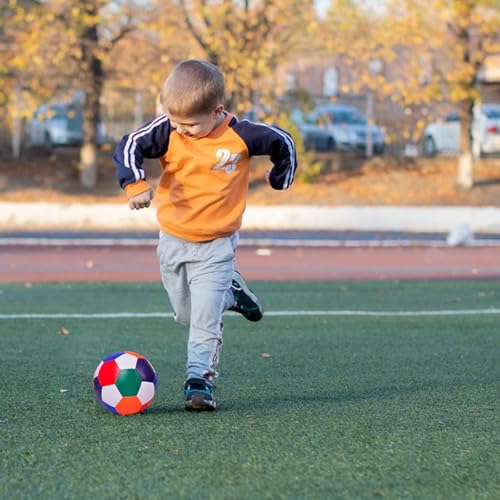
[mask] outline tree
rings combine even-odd
[[[9,50],[8,37],[6,33],[5,27],[12,13],[10,4],[2,4],[0,7],[0,109],[2,109],[6,103],[8,94],[6,91],[6,84],[8,77],[9,70],[7,64]]]
[[[26,117],[27,111],[34,101],[29,92],[22,92],[26,90],[25,82],[29,75],[34,75],[32,63],[33,45],[23,43],[19,22],[21,15],[25,13],[32,20],[37,20],[37,6],[29,0],[19,1],[11,1],[0,6],[0,108],[1,118],[10,126],[12,139],[12,152],[15,158],[20,155],[20,144],[21,120]],[[38,35],[32,34],[33,38]]]
[[[405,107],[412,116],[417,109],[424,109],[435,103],[445,101],[457,104],[460,110],[461,130],[457,182],[461,187],[469,188],[473,186],[473,140],[471,131],[474,105],[479,102],[478,74],[487,57],[500,51],[500,5],[498,0],[388,0],[375,11],[372,4],[358,0],[333,0],[329,14],[323,26],[326,31],[327,46],[346,62],[353,64],[353,71],[358,75],[355,90],[370,89],[382,97],[387,97]],[[389,71],[376,75],[370,74],[368,63],[369,59],[381,61]],[[418,129],[422,130],[424,125],[423,119],[416,123]]]
[[[450,91],[450,99],[459,104],[461,128],[460,141],[460,151],[457,180],[458,184],[465,188],[470,188],[474,185],[473,164],[473,143],[472,126],[474,105],[479,102],[478,87],[478,78],[479,72],[488,56],[500,52],[500,6],[497,0],[456,0],[446,3],[442,0],[435,0],[436,7],[442,9],[446,31],[444,39],[451,42],[443,47],[449,63],[449,71],[442,75],[443,79]]]
[[[301,0],[221,0],[217,1],[203,0],[179,0],[185,25],[204,56],[212,63],[218,65],[226,76],[228,107],[237,111],[242,111],[250,105],[258,93],[262,94],[265,87],[273,95],[276,83],[272,73],[278,64],[293,57],[293,52],[313,24],[313,2]]]
[[[82,184],[87,187],[92,187],[96,185],[98,178],[97,148],[98,136],[98,126],[100,118],[100,105],[104,82],[106,76],[105,65],[117,43],[129,33],[135,29],[135,22],[133,10],[129,2],[115,2],[111,4],[106,0],[80,0],[67,7],[63,1],[56,6],[61,9],[57,16],[70,38],[69,48],[78,69],[81,73],[82,89],[85,97],[83,119],[83,144],[81,148],[79,171]]]
[[[104,75],[102,56],[99,52],[100,47],[99,40],[99,28],[100,20],[99,9],[104,5],[98,0],[80,0],[78,6],[79,12],[74,14],[75,23],[74,27],[80,46],[80,53],[75,56],[82,73],[82,88],[85,98],[83,118],[83,143],[80,158],[80,178],[83,185],[91,188],[96,185],[98,173],[97,158],[98,125],[100,118],[100,99],[102,94]],[[104,54],[110,50],[109,45],[104,50]]]
[[[83,129],[84,134],[80,157],[79,173],[82,184],[87,187],[94,187],[98,178],[97,151],[98,127],[100,116],[100,102],[106,74],[106,67],[111,58],[111,54],[118,42],[134,29],[136,20],[132,2],[99,0],[79,0],[75,2],[67,2],[63,0],[27,0],[20,2],[12,0],[14,14],[7,30],[17,52],[9,63],[16,80],[33,95],[43,98],[56,95],[60,92],[78,89],[84,94]]]
[[[387,86],[393,93],[396,89],[395,82],[404,92],[403,101],[412,104],[428,104],[438,101],[446,101],[458,104],[460,112],[461,131],[457,175],[457,184],[467,189],[473,187],[473,152],[474,148],[472,132],[473,113],[474,107],[480,100],[478,82],[479,72],[488,56],[500,52],[500,5],[497,0],[407,0],[402,2],[398,0],[391,3],[384,31],[391,34],[387,41],[400,56],[401,67],[406,69],[398,80]]]

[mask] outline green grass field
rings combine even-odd
[[[23,498],[143,498],[244,499],[249,498],[358,499],[363,498],[500,499],[499,447],[500,314],[500,292],[498,282],[252,283],[269,313],[283,311],[366,311],[405,312],[409,315],[269,315],[255,325],[235,316],[226,317],[225,342],[216,393],[219,407],[215,413],[185,413],[182,398],[187,331],[167,317],[84,317],[5,317],[14,314],[161,312],[171,310],[160,284],[0,285],[0,499]],[[146,355],[158,371],[158,395],[144,414],[128,417],[113,416],[95,402],[91,377],[101,357],[126,348]],[[445,315],[419,314],[423,311],[450,311]],[[65,337],[57,332],[62,326],[70,332]]]

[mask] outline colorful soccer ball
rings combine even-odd
[[[103,407],[113,413],[121,415],[132,415],[143,411],[151,402],[155,396],[157,381],[156,373],[150,362],[143,356],[137,353],[129,351],[115,353],[103,359],[96,368],[93,379],[95,394],[98,401]]]

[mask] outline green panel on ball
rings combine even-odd
[[[115,383],[120,392],[124,396],[135,396],[139,390],[142,381],[139,375],[135,369],[125,369],[120,371],[119,375]]]

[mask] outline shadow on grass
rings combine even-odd
[[[356,401],[385,400],[400,396],[405,397],[420,393],[435,392],[442,393],[456,388],[481,386],[498,383],[493,380],[479,380],[474,382],[468,381],[464,382],[460,381],[450,383],[420,384],[404,386],[373,387],[365,389],[356,390],[344,389],[328,392],[311,391],[307,393],[287,396],[279,395],[271,398],[267,397],[260,399],[254,398],[228,399],[220,398],[220,403],[216,412],[228,412],[244,410],[253,410],[274,408],[307,407],[321,406],[326,407],[333,407]]]
[[[243,390],[238,392],[238,398],[232,396],[230,391],[226,392],[221,388],[220,394],[216,394],[216,399],[218,404],[216,413],[277,409],[277,408],[310,407],[318,406],[332,408],[341,406],[352,402],[376,400],[389,400],[396,397],[406,397],[421,393],[435,392],[441,394],[460,387],[467,388],[496,384],[497,380],[484,378],[475,380],[458,380],[451,382],[432,382],[400,386],[395,385],[370,387],[362,389],[338,388],[333,387],[330,391],[321,391],[307,387],[303,393],[291,392],[288,387],[281,387],[272,398],[267,390],[261,398],[251,397],[246,397]],[[171,415],[183,413],[193,414],[204,413],[210,414],[213,412],[185,412],[184,405],[181,394],[174,402],[167,402],[156,401],[144,411],[144,415]],[[256,396],[253,391],[252,396]]]

